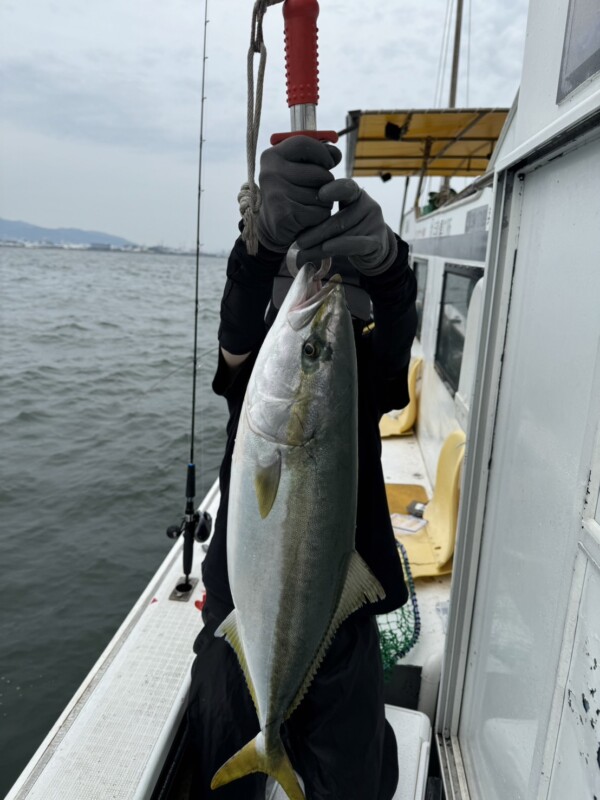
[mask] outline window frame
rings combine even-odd
[[[441,379],[453,398],[458,390],[460,379],[460,369],[456,385],[454,386],[452,377],[448,372],[444,364],[442,364],[438,357],[442,330],[442,320],[445,308],[447,304],[444,301],[448,275],[457,275],[461,277],[467,277],[471,279],[473,290],[477,282],[484,276],[484,270],[482,267],[470,266],[450,262],[446,262],[444,265],[442,288],[440,299],[437,329],[435,350],[434,357],[434,366]],[[462,366],[462,351],[461,353],[461,368]],[[463,353],[464,351],[464,339],[463,341]]]
[[[413,257],[411,261],[411,265],[417,284],[417,297],[415,300],[415,306],[418,297],[419,289],[418,268],[424,267],[424,273],[425,277],[423,289],[423,301],[420,316],[417,309],[418,322],[416,334],[416,338],[422,341],[422,332],[423,322],[429,275],[429,260],[419,257]]]
[[[556,99],[556,103],[560,104],[574,92],[600,72],[600,39],[597,43],[597,48],[582,62],[577,65],[571,72],[567,74],[567,65],[571,51],[571,46],[575,44],[572,39],[575,18],[578,5],[583,0],[569,0],[568,16],[565,30]]]

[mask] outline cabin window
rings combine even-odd
[[[570,0],[567,24],[565,34],[559,82],[557,94],[557,103],[560,102],[579,86],[600,70],[600,6],[597,0]]]
[[[458,388],[464,347],[468,308],[475,285],[483,274],[483,269],[446,263],[445,267],[435,360],[436,369],[454,396]]]
[[[421,340],[421,334],[423,318],[423,313],[427,280],[427,275],[428,265],[426,260],[420,259],[414,259],[412,266],[417,282],[417,286],[416,307],[418,319],[416,335]]]

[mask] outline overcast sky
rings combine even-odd
[[[0,216],[48,227],[76,227],[113,233],[138,243],[192,246],[195,236],[204,0],[2,0],[0,19]],[[342,129],[348,110],[433,107],[447,0],[320,0],[320,128]],[[237,233],[237,192],[245,177],[246,63],[253,0],[209,0],[206,90],[202,243],[207,250],[228,250]],[[526,24],[527,0],[472,0],[469,106],[511,106],[519,84]],[[289,114],[285,100],[282,5],[268,10],[264,32],[269,54],[259,150],[267,146],[271,132],[289,129]],[[404,180],[400,178],[385,183],[373,178],[361,182],[382,205],[388,222],[397,229]],[[466,105],[469,0],[465,0],[465,29],[458,106]],[[344,163],[335,171],[338,178],[345,174]]]

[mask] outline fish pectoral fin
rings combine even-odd
[[[255,472],[254,481],[255,491],[257,498],[259,510],[262,519],[266,518],[270,512],[276,498],[279,486],[281,474],[281,452],[277,450],[273,462],[265,466],[258,465]]]
[[[353,551],[350,558],[346,574],[345,582],[335,612],[315,657],[297,694],[286,715],[286,720],[298,706],[304,697],[340,625],[355,611],[368,602],[374,602],[385,598],[385,592],[382,586],[366,563],[357,552]]]
[[[211,789],[216,789],[232,781],[256,772],[263,772],[271,776],[279,783],[286,793],[289,800],[306,800],[304,795],[280,737],[267,754],[264,748],[264,736],[261,732],[226,762],[215,774],[211,782]]]
[[[225,638],[234,651],[237,657],[242,670],[257,713],[258,713],[258,705],[256,691],[250,673],[239,630],[237,610],[235,608],[225,619],[215,631],[215,637],[221,638]]]

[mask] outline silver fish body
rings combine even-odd
[[[257,358],[242,408],[232,460],[228,522],[227,558],[230,583],[235,609],[216,633],[225,636],[236,651],[257,711],[262,733],[220,768],[213,781],[213,788],[255,770],[275,776],[292,800],[304,798],[281,742],[280,726],[302,700],[340,623],[363,603],[384,597],[383,589],[354,549],[358,462],[356,357],[352,324],[340,283],[334,280],[321,289],[311,267],[303,267],[295,279]]]

